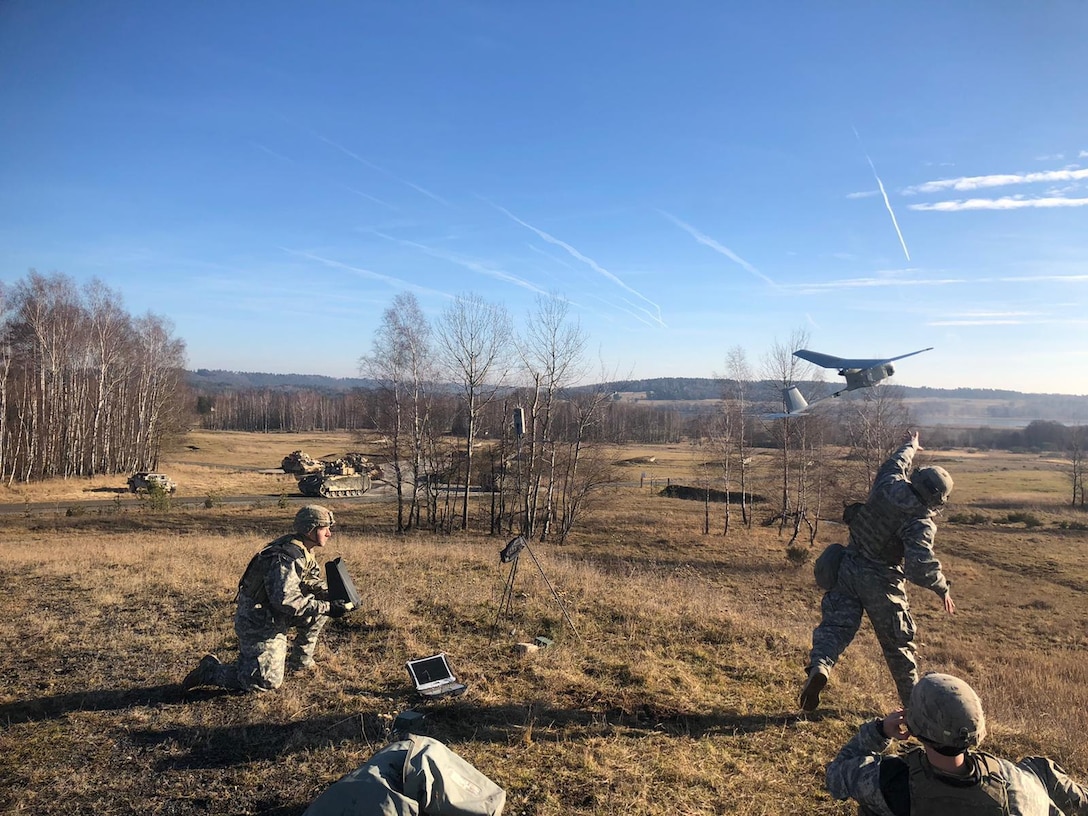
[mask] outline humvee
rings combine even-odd
[[[135,473],[127,479],[129,491],[133,493],[150,492],[153,486],[158,489],[171,494],[175,492],[177,488],[176,483],[164,474],[144,471]]]

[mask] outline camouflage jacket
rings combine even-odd
[[[899,448],[879,469],[867,500],[853,516],[850,522],[850,547],[869,561],[885,567],[902,567],[908,580],[943,597],[948,591],[948,583],[933,550],[936,526],[933,520],[935,513],[923,503],[915,493],[907,476],[916,450],[914,443],[908,442]]]
[[[327,587],[322,576],[321,568],[313,554],[297,536],[289,534],[270,542],[252,558],[240,581],[237,601],[240,611],[266,606],[275,617],[291,625],[308,624],[329,611]]]
[[[834,798],[842,800],[851,798],[858,802],[862,812],[887,816],[907,816],[912,812],[909,764],[901,757],[883,754],[891,742],[883,734],[881,718],[864,724],[826,769],[826,787]],[[992,812],[1020,816],[1088,816],[1088,789],[1071,780],[1058,765],[1043,757],[1026,757],[1016,764],[987,755],[985,763],[978,762],[980,756],[968,753],[973,775],[969,778],[976,784],[995,780],[1007,792],[1007,802]],[[943,787],[963,780],[934,773],[931,779],[921,784]],[[979,767],[995,767],[994,780],[982,780]]]

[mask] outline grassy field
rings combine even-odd
[[[230,660],[236,647],[231,620],[235,583],[253,551],[286,529],[298,503],[290,477],[265,472],[298,447],[315,456],[361,449],[348,435],[288,436],[201,433],[159,466],[180,484],[168,511],[120,495],[123,478],[6,488],[1,503],[48,501],[51,506],[1,515],[0,571],[6,590],[0,684],[0,812],[42,814],[299,814],[325,786],[364,762],[386,739],[393,716],[414,705],[403,661],[444,649],[470,691],[458,699],[426,705],[423,731],[444,741],[508,791],[507,814],[832,814],[854,812],[822,791],[823,768],[864,719],[895,707],[894,688],[867,624],[834,673],[820,711],[800,714],[795,701],[820,600],[808,565],[791,562],[775,527],[704,536],[702,504],[659,496],[664,483],[693,483],[702,455],[688,445],[615,451],[624,485],[609,490],[568,545],[534,544],[540,567],[521,559],[509,616],[498,612],[511,572],[498,558],[505,536],[391,536],[392,504],[356,499],[330,502],[341,524],[323,559],[342,554],[365,598],[364,610],[327,626],[314,675],[292,676],[277,694],[250,697],[203,690],[184,696],[176,684],[206,650]],[[911,591],[923,668],[956,672],[974,684],[987,707],[992,732],[986,748],[1002,755],[1048,754],[1081,780],[1088,779],[1088,535],[1085,515],[1070,511],[1062,462],[1034,456],[940,451],[918,457],[951,470],[957,488],[938,533],[938,547],[960,611],[947,618],[930,592]],[[513,646],[540,635],[555,640],[549,649],[519,657]],[[818,546],[843,537],[842,526],[823,522]],[[240,494],[258,498],[225,505],[206,498]],[[72,510],[76,502],[98,498],[99,506]]]

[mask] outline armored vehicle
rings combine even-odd
[[[330,498],[335,497],[361,496],[371,487],[371,478],[365,473],[358,474],[314,473],[300,477],[298,484],[300,492],[305,496]]]
[[[284,457],[281,463],[281,467],[284,472],[298,475],[302,475],[320,473],[325,470],[325,461],[314,459],[299,449]]]
[[[151,492],[153,488],[171,494],[175,492],[177,488],[176,483],[164,474],[144,471],[135,473],[127,479],[128,489],[133,493],[144,492]]]

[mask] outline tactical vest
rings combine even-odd
[[[905,510],[891,502],[884,492],[880,491],[870,497],[867,502],[853,513],[849,526],[851,543],[869,560],[888,566],[896,566],[902,563],[904,556],[903,544],[897,533],[901,525],[913,519],[927,516],[928,511],[922,510],[923,515],[919,516],[919,511]]]
[[[308,552],[293,535],[285,535],[269,543],[252,557],[238,584],[238,595],[244,594],[258,603],[267,604],[269,600],[264,581],[271,558],[281,552],[293,559],[305,556]]]
[[[974,752],[970,755],[976,764],[976,784],[958,784],[943,779],[936,774],[926,757],[924,749],[919,748],[908,752],[902,758],[908,766],[911,809],[911,814],[930,816],[1006,816],[1011,813],[1009,802],[1008,784],[997,759],[989,754]]]

